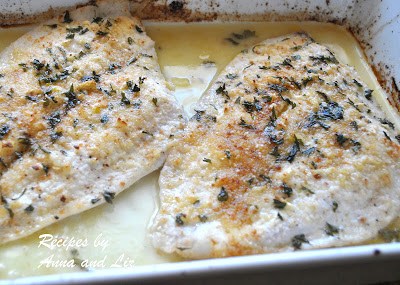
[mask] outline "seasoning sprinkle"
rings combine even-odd
[[[223,202],[227,201],[229,197],[229,195],[225,188],[223,187],[221,187],[221,189],[217,197],[218,201]]]

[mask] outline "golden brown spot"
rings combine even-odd
[[[319,179],[323,178],[322,177],[321,175],[317,173],[318,174],[314,174],[313,177],[318,180]]]

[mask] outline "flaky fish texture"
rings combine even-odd
[[[379,230],[388,225],[399,213],[400,179],[400,152],[399,139],[393,125],[375,105],[372,91],[361,80],[352,67],[339,63],[333,53],[302,32],[264,41],[241,53],[226,67],[200,101],[186,131],[169,155],[160,176],[160,208],[150,229],[152,244],[165,253],[176,253],[189,259],[242,255],[348,245],[365,241],[375,236]]]
[[[0,55],[0,244],[25,236],[59,220],[106,202],[112,203],[113,198],[140,178],[160,167],[164,161],[168,144],[184,125],[183,111],[168,88],[159,67],[153,41],[146,34],[140,20],[130,16],[128,1],[99,1],[97,5],[80,8],[69,12],[36,28],[16,41]]]

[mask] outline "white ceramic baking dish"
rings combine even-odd
[[[127,270],[110,269],[101,271],[64,274],[3,281],[0,284],[20,284],[24,283],[47,284],[71,284],[86,283],[95,284],[130,283],[163,284],[167,283],[180,284],[186,283],[197,284],[327,284],[358,284],[400,280],[400,243],[391,243],[337,248],[219,259],[171,263],[147,266],[140,266]],[[169,1],[161,0],[157,1],[137,0],[132,2],[132,9],[135,14],[146,20],[183,21],[214,21],[218,20],[253,21],[314,20],[324,22],[334,22],[345,26],[352,32],[363,48],[370,64],[374,69],[382,87],[387,91],[389,103],[398,111],[400,110],[400,58],[398,51],[400,40],[400,2],[395,0],[310,0],[306,1],[284,0],[279,1],[245,0]],[[44,1],[14,0],[1,0],[0,5],[0,24],[7,25],[30,23],[40,21],[77,4],[83,4],[89,1],[69,0]]]

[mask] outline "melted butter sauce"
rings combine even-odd
[[[158,197],[158,171],[147,176],[115,198],[112,205],[106,204],[78,215],[73,216],[46,228],[28,237],[0,246],[0,279],[69,272],[83,270],[78,267],[71,268],[65,267],[66,263],[74,258],[90,261],[89,267],[98,269],[114,267],[125,267],[130,268],[141,265],[177,261],[178,257],[161,255],[153,249],[147,238],[147,226],[157,209]],[[373,94],[390,120],[396,122],[400,129],[398,116],[388,105],[385,95],[365,59],[363,53],[356,40],[344,28],[331,24],[304,22],[277,23],[175,24],[145,23],[147,33],[155,42],[161,68],[166,78],[174,89],[175,96],[182,103],[189,114],[193,113],[192,106],[207,88],[212,79],[242,50],[265,39],[298,31],[307,31],[317,42],[327,45],[336,55],[340,61],[354,66],[362,79],[371,89],[375,90]],[[0,29],[0,51],[30,29],[29,27]],[[42,234],[49,234],[63,238],[66,243],[62,246],[50,249],[40,244]],[[239,40],[237,46],[226,39],[233,33],[242,33],[245,29],[255,31],[255,37]],[[393,223],[390,228],[400,228],[400,220]],[[43,261],[49,261],[51,256],[54,263],[48,267]],[[64,266],[57,266],[57,261],[65,262]],[[72,249],[77,249],[78,256],[73,254]],[[378,238],[370,242],[384,242]],[[78,246],[77,241],[82,239],[82,244]],[[75,241],[75,245],[71,242],[72,237]]]

